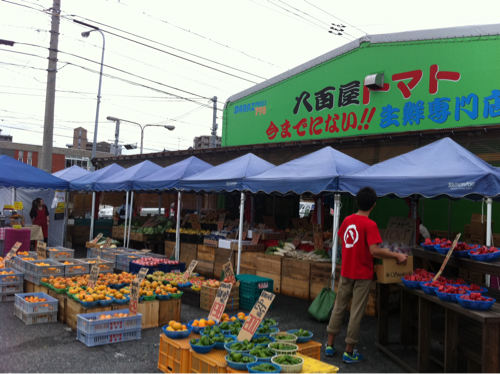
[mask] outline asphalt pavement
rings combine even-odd
[[[140,340],[89,348],[76,339],[77,334],[64,324],[58,322],[36,325],[26,325],[14,315],[14,302],[0,303],[0,372],[71,372],[92,373],[117,372],[127,373],[142,372],[158,373],[158,356],[161,328],[142,330]],[[378,330],[376,317],[363,317],[360,334],[359,352],[365,355],[365,360],[360,363],[349,365],[342,363],[342,354],[345,344],[346,330],[349,313],[347,311],[341,331],[335,343],[339,352],[332,358],[325,358],[322,348],[321,357],[322,361],[339,367],[339,372],[404,372],[404,368],[395,363],[375,346]],[[278,320],[280,331],[301,328],[314,332],[313,340],[323,343],[327,340],[326,323],[319,323],[308,314],[310,302],[277,294],[272,308],[266,316]],[[196,318],[207,318],[208,312],[192,306],[182,304],[181,322],[185,323]],[[408,358],[408,363],[416,365],[415,355],[402,350],[399,355]],[[397,329],[397,314],[391,317],[391,325]],[[238,312],[231,311],[230,316]],[[391,339],[398,338],[394,334]]]

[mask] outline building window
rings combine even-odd
[[[24,152],[25,151],[19,151],[18,154],[19,152],[18,157],[18,161],[23,162]]]
[[[32,152],[30,151],[28,151],[27,159],[27,163],[28,165],[32,165]]]

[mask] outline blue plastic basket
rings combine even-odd
[[[51,297],[44,293],[40,292],[38,293],[29,293],[21,294],[19,293],[15,295],[15,305],[19,307],[23,311],[29,314],[33,313],[52,312],[58,310],[58,300]],[[46,301],[34,303],[28,302],[23,298],[31,296],[41,298],[45,298]]]
[[[273,337],[269,337],[267,338],[271,341],[267,343],[258,343],[254,341],[253,342],[254,338],[259,338],[254,335],[250,342],[254,343],[257,348],[257,346],[268,347],[268,343],[269,344],[276,342],[276,339]]]
[[[260,333],[256,332],[254,335],[254,337],[269,337],[271,334],[276,333],[280,331],[278,328],[270,328],[270,329],[269,333]],[[258,332],[258,329],[257,330]]]
[[[451,247],[445,248],[441,248],[440,245],[436,245],[435,248],[435,250],[439,253],[443,255],[447,255],[447,254],[449,251]]]
[[[499,252],[483,255],[474,255],[470,253],[469,252],[469,257],[473,260],[475,261],[488,262],[494,261],[500,258],[500,250]]]
[[[221,329],[222,332],[227,335],[230,334],[230,330],[229,329],[225,330]],[[232,322],[226,322],[229,326],[234,324],[234,322],[230,321]]]
[[[80,302],[85,308],[89,308],[97,306],[99,304],[99,300],[97,300],[92,302],[80,301]]]
[[[425,250],[430,251],[435,251],[435,245],[426,245],[423,243],[421,243],[421,247]]]
[[[234,369],[240,371],[245,371],[247,368],[248,363],[238,363],[231,361],[230,360],[230,355],[227,355],[225,358],[228,365],[229,366]],[[254,360],[255,361],[251,363],[255,363],[258,361],[256,356],[255,356],[248,354],[242,354],[243,357],[252,357]]]
[[[263,363],[261,362],[256,362],[258,363],[253,363],[247,364],[247,369],[249,373],[264,373],[252,369],[252,368],[261,364]],[[278,365],[271,362],[268,363],[276,368],[276,370],[274,371],[269,371],[266,373],[280,373],[281,371],[281,367]]]
[[[457,302],[457,297],[456,299],[457,294],[453,294],[443,293],[436,290],[436,295],[440,300],[448,302]],[[462,296],[461,294],[460,296]]]
[[[224,344],[224,348],[225,348],[227,352],[232,353],[230,352],[244,353],[248,353],[251,351],[249,350],[245,350],[241,351],[235,350],[233,350],[229,347],[233,344],[238,343],[238,341],[233,341]]]
[[[3,271],[9,272],[13,271],[13,274],[0,275],[0,284],[2,285],[15,284],[21,283],[23,282],[24,274],[21,272],[12,268],[6,268],[1,270]]]
[[[418,290],[419,289],[421,289],[420,286],[421,281],[410,281],[406,280],[403,278],[401,278],[402,281],[406,288]]]
[[[215,345],[215,349],[223,350],[225,349],[224,344],[225,346],[226,342],[216,342]],[[231,335],[224,335],[224,339],[226,339],[230,337],[234,340],[230,341],[232,342],[236,341],[237,338],[235,336]]]
[[[313,335],[313,333],[309,331],[308,330],[309,336],[307,337],[303,337],[297,336],[295,333],[299,331],[298,329],[293,329],[295,330],[288,330],[287,333],[296,335],[298,338],[297,339],[296,343],[304,343],[308,342],[312,339]]]
[[[168,325],[166,325],[162,327],[162,328],[166,336],[172,339],[183,339],[188,337],[191,333],[193,328],[191,326],[187,325],[187,330],[183,331],[168,331],[167,329]]]
[[[215,342],[213,345],[207,346],[198,346],[194,345],[190,342],[191,349],[195,352],[200,354],[204,354],[209,353],[215,346]],[[197,343],[199,340],[200,339],[197,339]]]
[[[111,300],[98,300],[99,304],[102,306],[108,306],[112,304],[114,299],[114,298],[109,299]]]
[[[201,334],[199,333],[206,327],[192,326],[192,322],[193,324],[194,320],[192,320],[188,322],[188,327],[189,325],[192,329],[192,332],[197,334]]]
[[[141,339],[141,328],[127,331],[109,332],[100,334],[90,334],[77,330],[77,339],[84,343],[87,347],[91,347],[109,344],[122,342]]]
[[[488,289],[486,288],[481,288],[481,290],[479,291],[474,291],[466,290],[467,294],[474,293],[481,293],[483,295],[488,292]]]
[[[457,295],[457,302],[465,309],[485,311],[491,309],[496,300],[494,299],[491,301],[475,301],[462,299],[458,297],[459,296],[465,296],[463,295]]]
[[[163,271],[164,273],[177,272],[184,272],[186,267],[186,264],[184,263],[180,263],[177,265],[172,265],[164,264],[160,264],[160,271]]]
[[[137,315],[124,317],[113,317],[114,314],[128,314],[130,310],[127,309],[117,310],[84,314],[77,314],[77,328],[78,330],[87,334],[98,334],[108,332],[123,331],[127,330],[142,329],[141,321],[143,316],[139,313]],[[101,315],[111,315],[113,318],[104,320],[99,319]]]
[[[157,295],[156,298],[161,301],[165,301],[170,299],[170,294],[166,294],[168,295]]]
[[[454,251],[452,252],[452,256],[460,258],[468,258],[471,251],[472,250],[467,250],[463,251]]]
[[[115,303],[119,305],[123,305],[127,304],[130,300],[130,297],[124,295],[123,299],[118,299],[114,298],[113,301]]]
[[[423,292],[429,295],[436,296],[436,291],[438,287],[436,287],[424,286],[424,283],[429,283],[428,281],[424,281],[422,282],[421,283],[421,288]]]

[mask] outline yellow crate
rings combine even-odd
[[[190,363],[190,373],[227,373],[227,363],[225,359],[227,352],[223,350],[212,349],[212,351],[206,354],[199,354],[191,350],[189,351],[191,356]]]
[[[319,360],[321,359],[321,352],[322,344],[314,341],[310,341],[306,343],[298,343],[297,346],[299,347],[297,353],[299,353],[305,356],[310,357],[314,359]]]
[[[192,332],[189,337],[184,339],[171,339],[162,334],[160,336],[160,343],[159,354],[158,369],[165,373],[188,373],[190,369],[190,355],[189,351],[190,347],[189,340],[198,336]]]
[[[237,374],[242,373],[250,373],[246,370],[247,371],[241,371],[234,369],[229,366],[227,368],[227,373],[233,373]]]
[[[339,369],[338,367],[331,365],[325,363],[302,354],[297,354],[297,356],[304,358],[304,362],[301,373],[337,373]]]

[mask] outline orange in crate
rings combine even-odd
[[[321,360],[321,352],[322,344],[318,342],[312,341],[310,341],[306,343],[298,343],[297,346],[299,347],[297,353],[299,353],[302,355],[313,358],[317,360]]]
[[[160,343],[159,354],[158,369],[165,373],[188,373],[190,370],[190,355],[189,351],[190,347],[189,341],[198,336],[192,332],[186,339],[171,339],[167,337],[162,333],[160,336]]]
[[[211,349],[213,350],[206,354],[199,354],[191,350],[190,351],[191,358],[190,361],[191,366],[189,373],[227,373],[227,369],[228,367],[225,358],[227,354],[227,350],[223,350]]]

